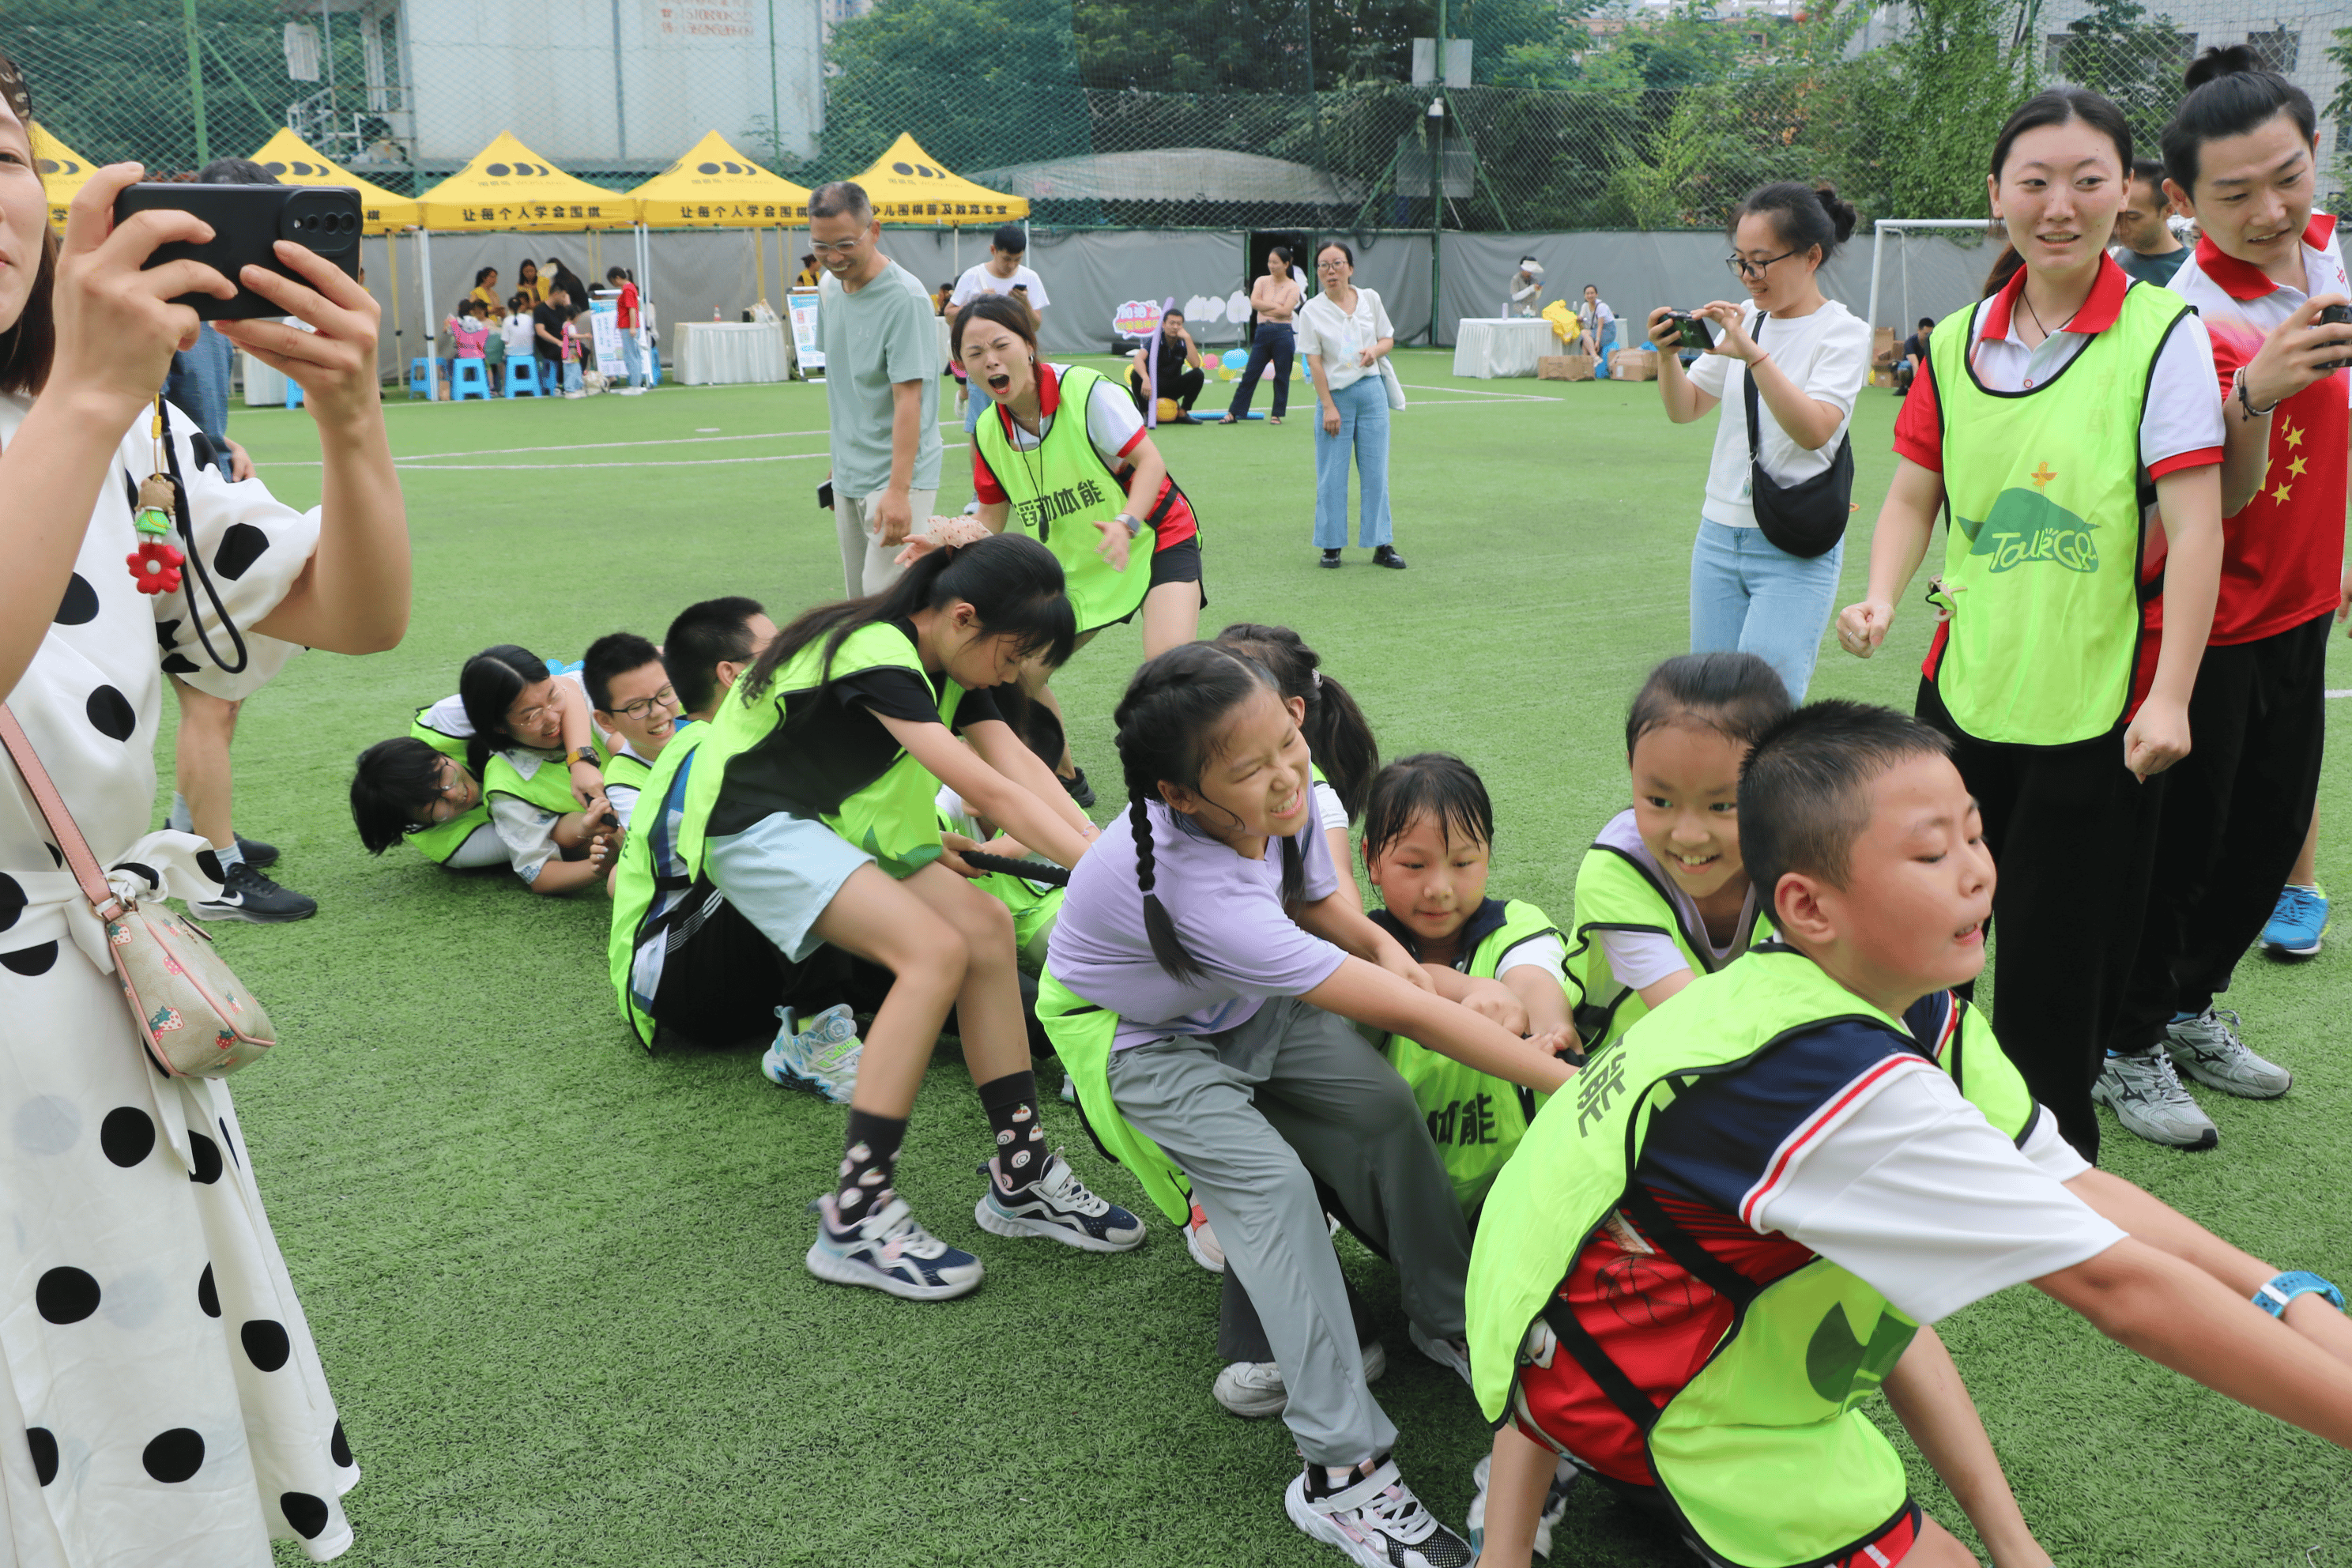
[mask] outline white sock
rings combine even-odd
[[[227,847],[215,849],[215,853],[225,873],[230,868],[244,864],[244,858],[241,849],[233,838]]]
[[[173,831],[190,832],[194,831],[192,815],[184,795],[175,792],[166,826]]]

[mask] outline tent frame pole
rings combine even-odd
[[[424,335],[426,351],[426,401],[439,401],[439,382],[431,278],[432,274],[428,228],[420,226],[417,231],[419,256],[419,282],[424,318]],[[402,367],[404,377],[408,367]]]

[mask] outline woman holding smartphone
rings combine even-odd
[[[411,572],[400,484],[388,450],[376,380],[378,308],[361,286],[305,247],[278,240],[274,254],[295,278],[247,267],[236,279],[190,258],[141,269],[162,244],[209,241],[215,230],[188,212],[158,207],[113,222],[115,200],[142,172],[127,163],[97,170],[73,199],[61,241],[53,236],[28,130],[34,106],[20,73],[0,56],[0,692],[112,886],[143,897],[216,897],[220,863],[194,835],[150,830],[163,670],[222,700],[247,697],[301,647],[359,655],[394,647],[406,626]],[[110,969],[108,934],[50,847],[57,841],[16,765],[0,758],[0,1201],[16,1250],[0,1295],[7,1432],[0,1439],[0,1561],[15,1563],[170,1563],[188,1568],[240,1568],[271,1560],[270,1539],[299,1540],[312,1558],[332,1558],[352,1539],[339,1500],[359,1479],[302,1310],[271,1232],[226,1082],[157,1074]],[[300,385],[321,441],[323,504],[305,514],[194,460],[192,422],[156,403],[173,350],[194,341],[199,319],[180,295],[235,296],[240,282],[279,317],[220,322],[222,335]],[[189,576],[201,563],[219,598],[189,583],[150,596],[126,570],[138,482],[175,467],[184,490]]]
[[[1791,553],[1763,535],[1752,500],[1752,469],[1759,464],[1778,485],[1792,486],[1829,471],[1843,446],[1855,397],[1867,376],[1868,325],[1822,294],[1816,275],[1853,230],[1855,212],[1829,188],[1783,182],[1752,190],[1733,215],[1727,266],[1750,295],[1747,307],[1718,300],[1696,310],[1687,323],[1664,306],[1649,313],[1648,336],[1660,351],[1658,384],[1670,420],[1688,424],[1720,407],[1690,572],[1690,652],[1744,651],[1762,657],[1780,674],[1793,701],[1802,702],[1832,608],[1843,560],[1843,539],[1810,558]],[[1707,338],[1706,352],[1687,373],[1677,355],[1686,328]],[[1759,404],[1753,448],[1746,409],[1746,391],[1752,379]]]

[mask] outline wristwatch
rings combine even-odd
[[[2340,1310],[2346,1306],[2343,1295],[2334,1284],[2315,1273],[2298,1270],[2281,1273],[2260,1288],[2252,1298],[2253,1303],[2274,1317],[2281,1317],[2285,1308],[2295,1296],[2307,1293],[2319,1293]]]
[[[583,744],[572,750],[568,755],[566,763],[574,764],[583,763],[593,765],[597,764],[597,755],[593,746],[587,744]]]
[[[1128,513],[1123,512],[1117,514],[1115,520],[1125,525],[1130,538],[1139,537],[1146,526],[1142,521]]]

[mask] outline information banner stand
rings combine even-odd
[[[789,292],[787,305],[797,366],[803,379],[824,374],[825,359],[818,344],[818,289],[812,288],[795,288]]]

